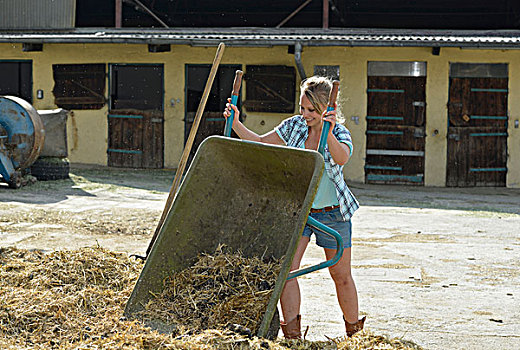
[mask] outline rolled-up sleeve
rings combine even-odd
[[[276,126],[274,130],[284,142],[287,145],[289,141],[291,134],[291,132],[293,128],[291,119],[285,119],[285,120],[281,122],[278,126]]]
[[[352,156],[353,150],[353,144],[350,132],[345,126],[339,124],[338,123],[334,129],[334,135],[339,142],[344,143],[348,146],[350,150],[350,154],[349,157]]]

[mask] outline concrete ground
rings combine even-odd
[[[520,191],[509,189],[442,189],[390,186],[354,185],[352,189],[358,195],[362,206],[353,218],[353,274],[357,285],[360,302],[360,311],[367,316],[366,326],[375,332],[411,340],[427,349],[520,349]],[[336,335],[342,332],[341,314],[335,300],[334,289],[327,272],[323,271],[301,280],[306,305],[302,316],[305,324],[309,324],[312,338],[319,339],[324,335]],[[306,260],[311,263],[322,259],[320,250],[316,247],[308,252]]]
[[[376,333],[410,340],[427,349],[520,349],[520,190],[500,188],[433,188],[352,184],[351,188],[362,205],[353,218],[353,273],[358,289],[361,313],[367,316],[366,327]],[[135,171],[77,166],[71,170],[71,179],[51,182],[41,182],[15,191],[0,185],[0,247],[12,246],[31,249],[71,249],[87,246],[99,245],[112,250],[144,254],[164,206],[173,177],[170,171]],[[344,329],[332,282],[327,271],[321,270],[300,278],[303,298],[302,321],[304,329],[309,326],[307,339],[320,340],[342,336]],[[303,266],[323,261],[323,251],[312,242],[304,257]]]

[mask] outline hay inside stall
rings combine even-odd
[[[143,264],[131,259],[127,255],[98,248],[87,248],[71,251],[58,251],[47,253],[10,248],[0,248],[0,348],[5,349],[167,349],[359,349],[383,348],[388,349],[420,349],[417,345],[403,341],[374,335],[364,332],[351,339],[340,338],[325,342],[295,341],[271,341],[244,334],[243,328],[235,329],[224,326],[235,322],[235,318],[221,319],[218,312],[213,313],[212,329],[200,330],[188,327],[179,328],[176,334],[161,334],[152,330],[139,321],[128,321],[123,316],[123,310]],[[209,256],[203,256],[201,266],[207,268],[214,262],[219,269],[222,262],[216,258],[208,263]],[[228,311],[238,309],[231,301],[230,309],[222,308],[221,312],[236,315],[243,321],[243,314]],[[254,270],[244,272],[248,283],[252,283],[254,279],[247,275],[255,270],[252,264],[248,267]],[[262,292],[270,289],[264,285],[264,289],[255,294],[262,298]],[[195,303],[201,310],[206,306]],[[212,310],[219,309],[213,305]]]

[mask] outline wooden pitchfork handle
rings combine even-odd
[[[174,199],[180,184],[187,162],[205,107],[219,65],[225,48],[225,43],[219,43],[217,50],[203,94],[200,102],[185,146],[171,188],[163,211],[152,238],[146,251],[145,256],[140,256],[135,254],[131,255],[139,259],[146,260],[157,237],[171,208]]]

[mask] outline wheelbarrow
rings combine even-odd
[[[219,136],[211,136],[201,143],[173,201],[172,205],[146,260],[143,269],[125,308],[125,317],[134,318],[152,298],[163,291],[163,280],[175,272],[180,271],[192,265],[201,253],[213,253],[222,243],[232,250],[241,252],[246,257],[260,256],[281,259],[280,271],[257,333],[258,337],[275,337],[279,329],[279,320],[271,322],[277,311],[277,304],[286,280],[335,264],[341,257],[343,250],[342,238],[338,233],[308,216],[324,169],[324,158],[316,151],[284,147],[240,140]],[[306,223],[336,237],[338,245],[337,254],[333,259],[301,270],[290,272],[291,263]],[[149,326],[162,332],[171,332],[171,326],[156,320],[147,322]]]

